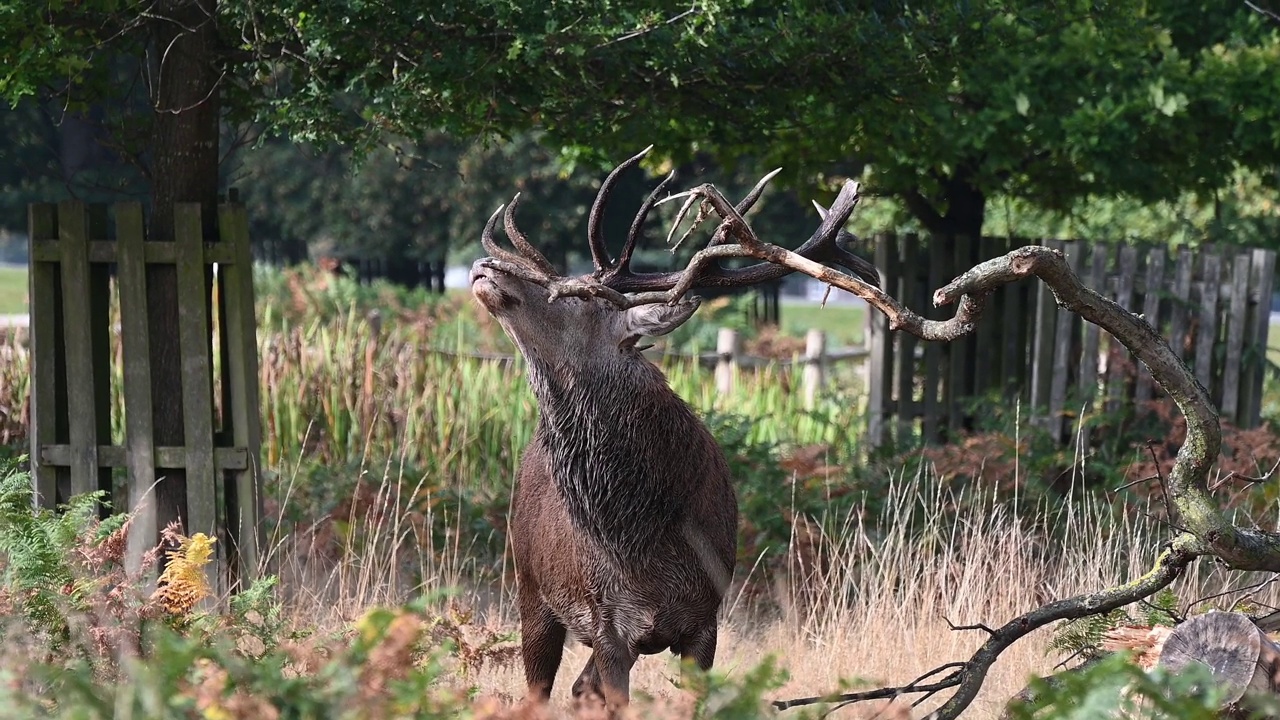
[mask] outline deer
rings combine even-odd
[[[589,213],[587,235],[595,271],[579,277],[562,277],[516,225],[519,194],[491,215],[480,236],[488,256],[475,261],[469,275],[473,298],[495,319],[522,355],[539,414],[534,436],[520,457],[508,526],[514,563],[527,705],[548,702],[568,635],[592,650],[571,691],[575,704],[593,699],[615,712],[630,703],[630,671],[640,655],[670,651],[704,671],[712,668],[717,646],[719,611],[734,574],[739,510],[726,456],[696,412],[670,388],[662,371],[642,355],[641,340],[669,334],[692,317],[701,301],[684,295],[694,287],[745,286],[783,276],[791,271],[768,262],[728,269],[705,260],[683,272],[632,272],[630,263],[647,216],[670,184],[675,173],[661,181],[639,208],[617,260],[611,258],[603,238],[602,215],[619,174],[641,162],[652,146],[614,168],[601,184]],[[839,262],[874,283],[879,281],[874,266],[837,245],[843,230],[833,216],[798,252],[811,260]],[[736,209],[744,213],[758,198],[772,174],[761,180]],[[514,253],[493,239],[499,214]]]

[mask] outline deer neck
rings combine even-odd
[[[555,484],[575,526],[620,561],[633,563],[650,554],[653,546],[680,517],[690,483],[676,469],[673,460],[697,433],[696,419],[688,407],[670,389],[658,368],[637,356],[633,362],[589,367],[530,367],[530,379],[540,410],[538,433],[548,455]]]

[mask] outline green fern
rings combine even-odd
[[[282,607],[275,593],[278,580],[277,576],[266,576],[255,580],[248,588],[230,596],[230,607],[234,627],[262,642],[264,653],[274,650],[285,632],[285,623],[282,613]]]
[[[1049,646],[1051,652],[1061,652],[1080,655],[1087,659],[1098,657],[1100,653],[1098,646],[1105,632],[1131,619],[1122,607],[1110,612],[1066,621],[1058,625]]]
[[[75,573],[70,563],[73,550],[90,529],[100,534],[104,529],[97,522],[97,507],[106,493],[96,492],[74,497],[57,512],[35,508],[29,475],[21,469],[26,458],[17,458],[0,467],[0,559],[4,566],[3,587],[22,613],[32,630],[47,635],[56,647],[66,640],[67,626],[65,612],[74,601]],[[124,521],[120,518],[107,528],[117,527]]]
[[[1099,657],[1101,653],[1098,647],[1104,633],[1113,628],[1123,625],[1150,626],[1174,626],[1178,621],[1178,598],[1174,592],[1166,587],[1146,601],[1136,606],[1137,615],[1124,608],[1119,608],[1107,613],[1066,621],[1058,625],[1050,642],[1050,651],[1081,655],[1086,659]]]

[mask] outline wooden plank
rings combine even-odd
[[[896,440],[898,449],[907,449],[914,433],[916,405],[914,399],[916,337],[906,332],[896,332],[895,344],[897,401],[896,410]],[[909,307],[916,308],[922,307],[917,259],[919,246],[919,236],[914,233],[906,233],[899,244],[899,274],[897,297]]]
[[[1223,416],[1234,424],[1240,425],[1239,411],[1241,387],[1240,380],[1245,338],[1246,317],[1248,312],[1248,294],[1251,256],[1242,252],[1234,257],[1234,262],[1229,265],[1230,278],[1228,284],[1230,289],[1226,338],[1226,345],[1222,381],[1222,398],[1220,409]]]
[[[214,467],[221,471],[232,471],[245,470],[251,468],[248,450],[243,447],[221,447],[213,449]],[[153,466],[159,469],[174,469],[186,467],[187,461],[186,447],[177,446],[160,446],[154,448]],[[100,466],[110,468],[129,468],[131,461],[131,451],[127,446],[109,445],[99,445],[97,448]],[[48,444],[42,448],[41,455],[42,462],[53,467],[70,467],[72,455],[70,444]]]
[[[882,313],[869,312],[869,344],[871,351],[868,370],[868,444],[872,448],[882,446],[887,439],[886,424],[892,390],[893,346],[889,330],[889,321]],[[897,278],[896,236],[881,233],[875,237],[874,260],[882,275],[884,288],[894,288]]]
[[[147,242],[144,249],[146,262],[152,264],[170,264],[176,262],[177,253],[173,242],[165,241]],[[88,256],[91,263],[100,264],[118,263],[118,249],[116,243],[108,240],[92,240],[89,244]],[[229,264],[235,261],[232,249],[219,243],[204,243],[204,263],[209,264]],[[41,244],[32,249],[32,260],[54,262],[59,260],[59,252],[56,246],[49,244]]]
[[[99,488],[97,453],[98,438],[95,411],[95,373],[93,365],[89,269],[87,246],[88,221],[86,207],[81,201],[63,201],[58,205],[58,224],[64,320],[62,327],[66,352],[66,381],[70,424],[71,470],[71,494],[78,495],[95,491]]]
[[[1072,351],[1075,339],[1076,315],[1065,308],[1058,308],[1054,339],[1053,371],[1050,386],[1048,427],[1053,438],[1061,443],[1065,435],[1065,416],[1070,364],[1072,359]],[[1080,241],[1070,241],[1063,244],[1067,263],[1073,274],[1079,276],[1086,248]]]
[[[1002,357],[999,351],[1001,334],[998,323],[1001,316],[999,306],[1004,291],[1002,287],[988,295],[986,307],[979,320],[974,332],[975,349],[982,357],[975,357],[973,376],[973,395],[984,396],[995,386],[1001,369],[999,364]],[[978,238],[979,260],[984,261],[1000,254],[998,240],[988,235]]]
[[[1165,246],[1152,246],[1147,251],[1147,262],[1143,303],[1143,317],[1159,333],[1161,328],[1160,317],[1160,310],[1162,295],[1165,291],[1164,286],[1164,269],[1167,252]],[[1153,379],[1148,368],[1135,359],[1138,366],[1138,374],[1135,389],[1135,403],[1141,411],[1145,404],[1152,399],[1154,386]]]
[[[63,486],[69,489],[69,469],[61,469],[45,464],[41,458],[41,446],[68,440],[59,434],[59,425],[66,425],[65,392],[58,366],[62,342],[58,332],[61,321],[61,283],[56,262],[32,261],[29,270],[29,338],[32,374],[29,424],[31,469],[35,503],[38,507],[53,508],[57,504],[60,475]],[[41,203],[28,206],[29,249],[33,258],[37,247],[50,247],[58,251],[56,206]]]
[[[1240,413],[1242,427],[1255,427],[1260,423],[1264,382],[1266,375],[1266,359],[1269,332],[1271,303],[1274,282],[1276,251],[1260,249],[1252,249],[1250,291],[1251,323],[1247,328],[1249,347],[1248,360],[1245,364],[1245,374],[1241,377],[1242,401]]]
[[[1218,314],[1217,310],[1221,271],[1220,260],[1215,247],[1202,248],[1201,258],[1203,271],[1201,283],[1199,323],[1195,337],[1195,376],[1217,402],[1221,402],[1214,391],[1212,358],[1218,332],[1217,320]]]
[[[922,424],[922,435],[925,443],[938,442],[941,438],[939,434],[939,423],[941,410],[940,397],[944,346],[937,342],[927,342],[924,347],[924,361],[925,365],[923,395]],[[935,251],[937,247],[934,238],[930,237],[925,248],[924,256],[927,267],[929,296],[935,290],[942,287],[949,278],[944,276],[944,267]],[[931,301],[923,305],[925,316],[930,319],[942,319],[944,312],[942,308],[935,307]]]
[[[1055,350],[1058,344],[1057,321],[1060,312],[1053,294],[1047,284],[1037,281],[1035,285],[1035,328],[1032,342],[1031,405],[1034,421],[1038,426],[1048,429],[1051,425],[1049,412],[1051,390],[1055,372],[1054,366]],[[1061,241],[1051,240],[1043,244],[1051,249],[1062,252],[1064,247]]]
[[[1116,366],[1127,364],[1123,361],[1136,362],[1120,342],[1108,334],[1108,360],[1105,407],[1108,412],[1116,412],[1124,399],[1128,377],[1122,368]],[[1124,309],[1132,311],[1134,307],[1134,290],[1138,267],[1138,249],[1130,244],[1126,244],[1120,247],[1117,279],[1114,300]]]
[[[145,256],[145,231],[141,203],[129,202],[115,205],[116,230],[118,247],[118,286],[120,298],[125,416],[125,446],[128,450],[129,507],[135,512],[126,560],[130,573],[140,573],[142,555],[159,540],[153,486],[157,479],[154,448]]]
[[[1241,251],[1250,255],[1250,273],[1246,319],[1244,328],[1245,336],[1240,383],[1241,403],[1238,413],[1240,427],[1256,427],[1261,421],[1263,382],[1267,374],[1267,347],[1273,287],[1275,251],[1260,248],[1244,247]]]
[[[1180,248],[1177,253],[1172,294],[1168,339],[1176,356],[1180,359],[1186,359],[1188,322],[1192,305],[1190,301],[1194,266],[1192,256],[1188,249]]]
[[[947,400],[948,426],[950,439],[954,440],[965,423],[963,402],[973,395],[972,352],[972,338],[965,337],[952,341],[949,345],[948,371],[949,389]],[[953,260],[952,273],[958,275],[971,267],[973,240],[967,236],[958,236],[950,239]]]
[[[997,290],[996,294],[1002,296],[1000,317],[991,319],[999,322],[1002,335],[1001,346],[1001,374],[998,381],[1004,398],[1008,401],[1014,400],[1025,383],[1026,363],[1026,342],[1027,326],[1024,320],[1026,307],[1026,294],[1029,283],[1023,279]],[[1017,239],[1011,239],[1003,248],[1007,254],[1023,244]]]
[[[229,385],[231,436],[234,444],[246,449],[247,466],[227,485],[228,526],[234,535],[235,566],[241,583],[249,582],[258,576],[263,558],[262,497],[258,467],[261,443],[258,353],[251,250],[247,214],[243,206],[234,204],[221,207],[219,225],[223,243],[234,248],[235,264],[218,267],[227,306],[224,321],[228,354],[227,381]]]
[[[216,481],[213,463],[213,415],[210,354],[211,334],[206,310],[208,301],[199,203],[177,203],[174,210],[175,235],[177,250],[179,321],[179,342],[182,359],[182,378],[184,434],[187,451],[187,533],[203,532],[212,535],[217,531]]]
[[[93,411],[92,416],[95,426],[95,435],[99,442],[111,442],[113,429],[111,385],[113,356],[111,344],[112,335],[110,267],[104,264],[90,263],[88,269],[89,325],[91,356],[94,379]],[[99,467],[97,474],[97,489],[105,492],[109,507],[100,506],[99,510],[103,519],[110,514],[110,507],[119,508],[125,506],[127,499],[116,490],[111,470]],[[107,236],[108,232],[108,207],[103,204],[89,204],[87,208],[87,238]]]
[[[1080,434],[1080,446],[1088,447],[1090,443],[1089,429],[1085,423],[1086,416],[1093,407],[1093,401],[1098,391],[1098,366],[1101,329],[1091,322],[1084,322],[1082,346],[1077,379],[1078,407],[1069,410],[1079,410],[1081,414],[1077,419],[1077,427]],[[1092,246],[1089,275],[1084,285],[1105,293],[1105,287],[1108,261],[1112,251],[1112,246],[1102,243],[1097,243]]]

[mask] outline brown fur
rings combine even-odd
[[[702,422],[670,388],[660,370],[642,357],[635,345],[640,337],[665,334],[689,318],[697,304],[647,305],[623,311],[602,299],[561,298],[549,303],[546,288],[498,271],[481,260],[472,269],[472,294],[502,325],[528,362],[528,377],[541,411],[535,436],[521,458],[510,528],[517,573],[523,658],[530,702],[548,699],[568,634],[594,650],[572,690],[575,699],[598,694],[614,710],[629,701],[629,673],[638,655],[671,651],[707,670],[715,658],[718,608],[731,578],[736,551],[737,507],[725,457]]]

